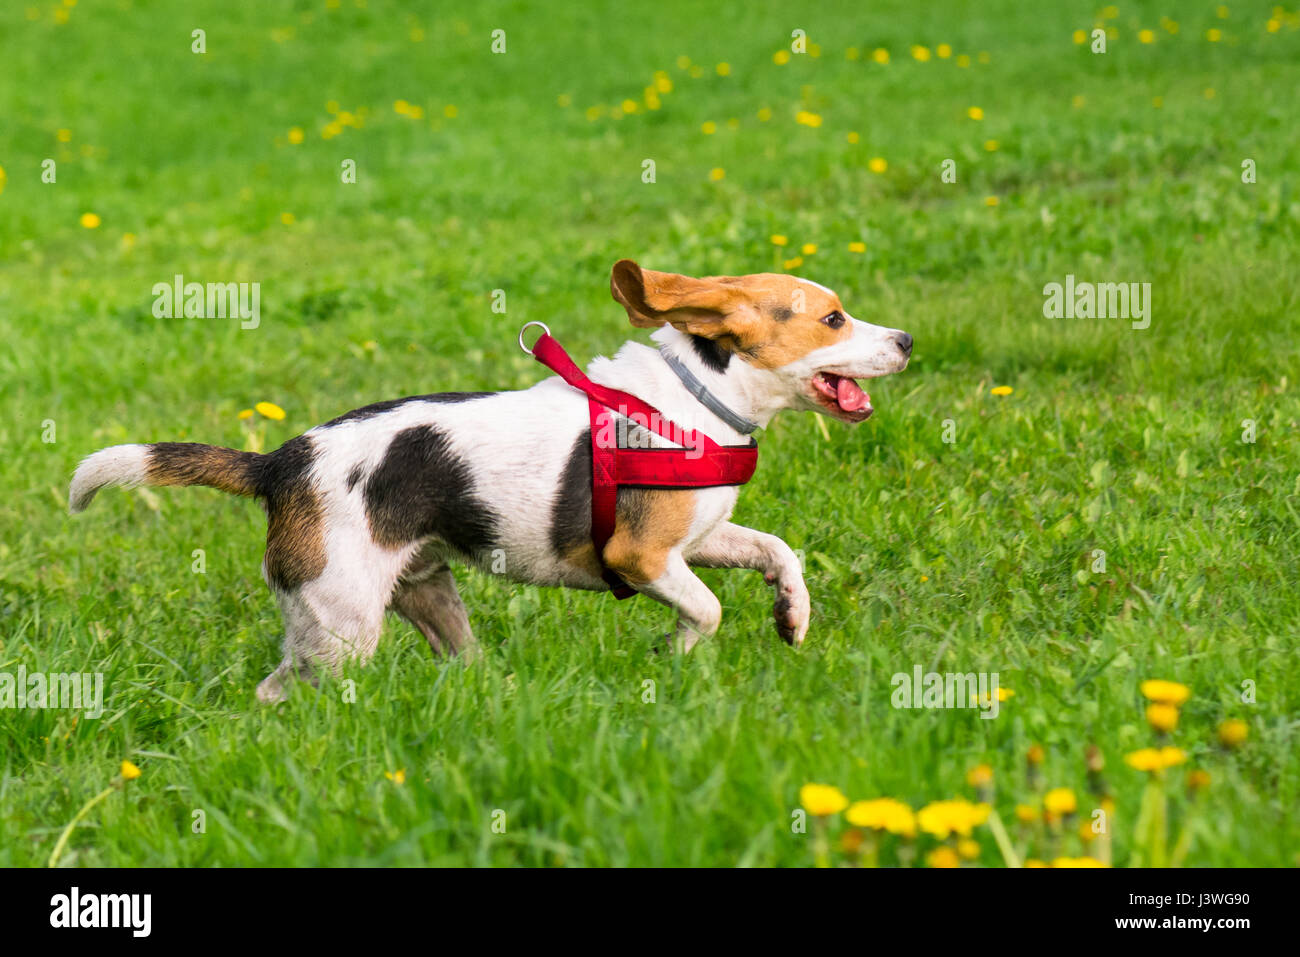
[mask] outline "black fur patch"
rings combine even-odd
[[[783,306],[777,306],[770,310],[774,318],[778,321],[788,321],[794,317],[794,313],[793,309]]]
[[[496,547],[499,516],[476,495],[471,473],[465,462],[451,451],[443,434],[429,425],[406,428],[394,437],[382,461],[365,483],[364,496],[372,534],[378,543],[391,548],[431,536],[444,541],[467,557],[478,558]]]
[[[725,372],[727,368],[731,357],[731,353],[713,340],[703,336],[692,335],[692,342],[695,352],[710,369],[720,373]]]
[[[325,428],[345,422],[366,419],[396,409],[405,404],[413,402],[425,402],[443,404],[451,404],[474,400],[497,394],[493,392],[448,392],[408,397],[379,402],[353,410],[326,423],[320,427]]]
[[[591,431],[587,429],[577,436],[560,480],[558,492],[553,508],[550,533],[551,546],[558,555],[591,541],[592,456],[591,449]]]
[[[346,480],[347,489],[350,493],[362,478],[363,474],[363,469],[359,465],[353,467]]]
[[[314,460],[314,451],[311,439],[303,434],[288,441],[272,452],[258,458],[254,470],[255,494],[268,500],[284,495],[293,487],[304,485]]]

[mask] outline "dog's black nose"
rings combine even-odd
[[[913,338],[909,333],[899,331],[895,336],[895,340],[899,348],[905,355],[910,356],[913,346]]]

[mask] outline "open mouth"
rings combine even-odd
[[[869,395],[860,387],[855,379],[830,372],[817,372],[812,379],[812,385],[818,399],[837,417],[854,422],[863,421],[873,413]]]

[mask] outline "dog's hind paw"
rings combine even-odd
[[[773,609],[774,620],[778,634],[785,642],[795,647],[801,646],[807,631],[810,615],[810,600],[806,588],[797,588],[791,584],[777,587],[777,595]]]

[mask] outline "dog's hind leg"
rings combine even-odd
[[[405,579],[399,583],[393,595],[390,607],[417,627],[428,641],[436,655],[456,654],[470,661],[477,653],[477,645],[469,622],[467,610],[459,594],[451,569],[443,562],[421,573],[416,580]]]

